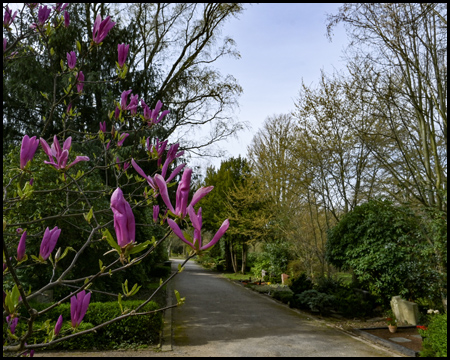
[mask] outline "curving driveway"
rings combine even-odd
[[[165,352],[166,356],[306,356],[334,357],[338,356],[355,357],[394,356],[391,352],[339,331],[307,317],[265,296],[257,294],[199,266],[194,261],[189,261],[184,271],[175,277],[171,286],[187,299],[183,305],[172,310],[172,352]],[[173,259],[172,265],[174,270],[181,261]]]

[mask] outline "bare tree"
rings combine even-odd
[[[446,213],[447,209],[446,193],[447,189],[447,4],[433,4],[392,3],[388,4],[345,4],[336,15],[329,16],[329,35],[335,25],[342,22],[348,27],[348,32],[353,41],[349,49],[349,69],[352,79],[347,85],[347,90],[371,107],[367,119],[373,123],[373,129],[360,129],[354,127],[396,184],[398,192],[391,192],[400,201],[413,199],[426,207],[435,208]]]

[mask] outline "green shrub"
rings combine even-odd
[[[335,310],[348,317],[365,317],[373,315],[373,310],[376,306],[376,298],[368,293],[364,293],[363,291],[359,291],[350,285],[345,285],[341,279],[336,280],[328,277],[320,277],[314,287],[318,292],[333,295],[336,299],[334,310]]]
[[[276,299],[286,304],[290,304],[294,295],[292,292],[282,291],[275,291],[272,296]]]
[[[300,308],[308,308],[313,311],[317,311],[323,314],[327,314],[334,307],[336,302],[336,298],[332,295],[324,294],[326,293],[321,293],[316,290],[308,290],[296,295],[295,296],[297,301],[296,302],[297,305],[300,305]]]
[[[430,321],[429,325],[427,330],[419,331],[423,337],[422,346],[422,350],[420,353],[420,357],[447,357],[447,313],[440,315],[432,315]]]
[[[295,294],[300,294],[304,292],[304,291],[311,290],[313,287],[313,282],[307,277],[306,273],[302,273],[298,278],[294,279],[289,287]]]
[[[68,349],[89,350],[94,348],[99,349],[111,349],[128,344],[154,344],[158,342],[163,323],[162,318],[162,312],[148,315],[131,316],[115,322],[97,330],[95,334],[91,333],[80,336],[70,340],[55,344],[51,349]],[[101,324],[120,315],[121,311],[117,302],[112,302],[98,303],[94,302],[89,305],[88,311],[79,327],[80,330],[85,330]],[[49,318],[51,324],[50,329],[53,328],[59,315],[63,316],[64,324],[61,334],[71,331],[70,320],[70,304],[66,303],[57,306],[41,316],[33,329],[39,329],[44,322]],[[40,342],[44,341],[46,335],[46,331],[37,331],[27,343]],[[123,309],[134,309],[143,302],[135,300],[122,301]],[[139,312],[143,312],[155,310],[160,307],[152,301],[144,306]],[[20,321],[16,330],[16,334],[21,334],[25,329],[26,323]],[[46,308],[51,304],[33,304],[34,309],[40,311]],[[6,332],[4,327],[4,337]]]

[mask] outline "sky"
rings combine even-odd
[[[220,167],[220,162],[230,157],[246,156],[248,147],[251,143],[253,137],[262,126],[267,117],[277,114],[285,114],[294,110],[294,103],[298,96],[302,81],[307,85],[318,84],[321,69],[330,74],[345,67],[342,59],[343,51],[348,42],[344,29],[341,25],[335,28],[331,43],[326,36],[326,14],[336,14],[340,4],[269,3],[245,4],[245,9],[238,19],[232,18],[223,26],[222,35],[228,35],[235,40],[237,49],[241,55],[241,59],[223,58],[215,62],[215,66],[223,75],[232,74],[243,88],[243,93],[239,99],[239,108],[235,112],[237,120],[249,123],[250,129],[239,132],[237,138],[220,142],[218,146],[227,151],[228,156],[221,159],[212,158],[199,160],[199,164],[206,172],[206,166]]]

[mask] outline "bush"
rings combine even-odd
[[[432,315],[429,325],[427,330],[421,331],[420,332],[423,337],[422,346],[422,350],[420,353],[420,357],[447,357],[447,313],[440,315]]]
[[[91,333],[65,341],[56,344],[48,349],[75,349],[79,350],[104,349],[112,349],[122,345],[131,344],[154,344],[158,342],[163,323],[162,318],[162,312],[143,316],[132,316],[115,322],[97,330],[95,334]],[[94,303],[90,304],[87,312],[83,321],[79,327],[80,330],[85,330],[91,328],[120,315],[121,311],[117,302]],[[57,306],[44,314],[42,319],[39,318],[40,323],[35,326],[35,329],[39,328],[48,318],[52,327],[61,313],[65,323],[60,333],[64,335],[64,329],[67,329],[66,333],[71,331],[70,320],[70,304],[66,303]],[[136,300],[122,301],[123,309],[134,309],[143,302]],[[139,312],[151,311],[159,308],[156,303],[150,302],[143,307]],[[38,331],[35,336],[37,342],[42,342],[46,335],[46,331]],[[51,304],[33,304],[34,308],[39,311],[44,309]],[[21,321],[15,332],[20,334],[21,326]],[[26,325],[23,321],[23,331]],[[4,337],[6,332],[4,328]]]
[[[302,273],[298,278],[294,279],[289,287],[295,294],[300,294],[304,292],[305,291],[313,289],[313,282],[308,278],[307,277],[306,273]]]
[[[282,291],[275,291],[272,296],[277,300],[278,300],[286,304],[290,304],[292,301],[294,295],[292,292]]]
[[[362,317],[371,316],[376,305],[376,298],[368,293],[366,293],[351,286],[343,284],[341,279],[336,280],[328,277],[322,277],[318,279],[317,284],[313,287],[319,292],[334,296],[336,300],[334,309],[347,317]]]
[[[308,290],[296,295],[295,294],[296,300],[295,305],[299,305],[300,308],[308,308],[313,311],[317,311],[321,314],[327,314],[334,307],[336,303],[336,299],[333,295],[329,295],[324,293],[321,293],[316,290]]]

